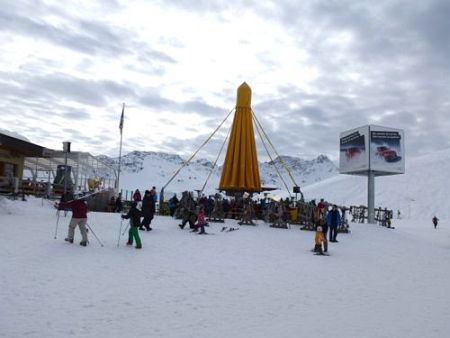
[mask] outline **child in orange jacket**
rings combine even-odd
[[[322,246],[325,242],[326,240],[325,236],[323,232],[322,226],[318,225],[316,229],[315,236],[315,246],[313,251],[318,254],[322,255],[324,254]]]

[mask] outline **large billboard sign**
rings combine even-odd
[[[340,134],[340,165],[339,167],[340,173],[351,173],[366,172],[369,168],[368,129],[364,127],[359,128],[347,131]]]
[[[356,174],[365,175],[368,171],[372,171],[377,175],[401,174],[405,172],[404,147],[404,134],[402,130],[385,127],[370,125],[369,125],[347,131],[340,134],[340,173],[345,174]]]
[[[396,173],[401,174],[405,172],[404,147],[404,134],[402,130],[384,127],[374,126],[370,126],[370,169],[375,172],[392,173]]]

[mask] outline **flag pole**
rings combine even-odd
[[[123,105],[120,122],[119,128],[120,130],[120,141],[119,156],[118,169],[117,186],[117,190],[119,194],[120,192],[120,181],[121,165],[122,147],[123,131],[124,117],[124,113],[125,103],[123,103]]]

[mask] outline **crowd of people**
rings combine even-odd
[[[261,219],[267,222],[276,222],[280,219],[293,223],[289,211],[299,202],[287,199],[269,199],[265,193],[264,198],[256,199],[245,196],[241,198],[225,198],[220,193],[207,197],[203,194],[195,199],[192,192],[184,191],[179,200],[176,193],[167,202],[167,214],[180,220],[179,229],[184,229],[188,224],[191,231],[200,234],[206,234],[205,226],[208,226],[208,221],[222,221],[227,218],[243,220],[245,214],[250,219]],[[121,218],[129,220],[129,226],[127,246],[136,243],[136,249],[142,249],[142,242],[139,235],[139,230],[146,231],[152,231],[151,224],[157,209],[158,195],[154,186],[149,190],[145,190],[143,194],[137,188],[132,195],[132,201],[124,203],[120,193],[116,198],[112,198],[109,204],[111,211],[122,213]],[[348,209],[351,215],[355,210],[339,207],[335,204],[331,204],[321,199],[318,204],[313,200],[303,204],[308,205],[306,221],[311,228],[305,230],[315,230],[315,241],[313,251],[317,254],[327,254],[329,243],[338,243],[337,237],[338,232],[342,232],[342,227],[348,226],[345,214]],[[84,246],[88,245],[87,208],[86,200],[82,198],[75,198],[66,202],[63,198],[57,206],[59,210],[72,210],[72,218],[69,224],[68,234],[65,240],[70,243],[74,242],[74,228],[79,227],[82,239],[80,245]],[[433,217],[432,221],[435,228],[437,227],[438,217]],[[302,217],[295,215],[298,219]]]

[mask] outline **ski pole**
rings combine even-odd
[[[86,223],[86,225],[92,233],[102,247],[104,246],[103,244],[96,235],[95,233],[89,225],[89,224]]]
[[[55,230],[54,239],[57,239],[57,232],[59,223],[60,215],[60,210],[58,210],[57,213],[57,218]]]
[[[119,245],[122,229],[123,220],[121,217],[120,227],[118,236],[117,247],[119,247]]]
[[[129,228],[130,224],[129,223],[123,232],[122,231],[122,236],[124,236],[124,235],[128,228]]]

